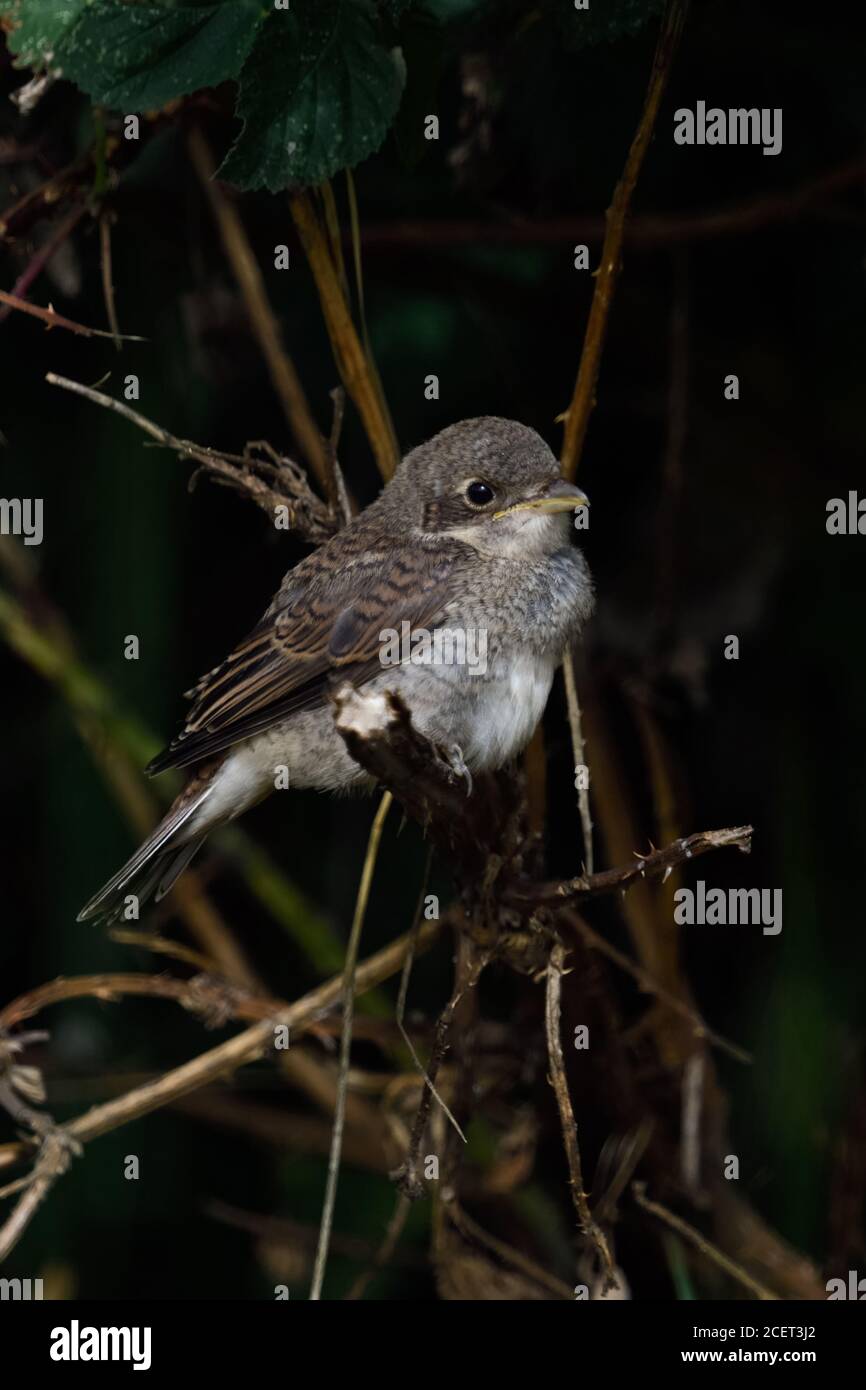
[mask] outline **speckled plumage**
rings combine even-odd
[[[342,679],[370,689],[393,689],[405,699],[417,728],[441,744],[457,748],[470,771],[494,770],[522,752],[540,718],[562,653],[592,609],[592,587],[583,557],[570,540],[570,512],[504,511],[525,500],[557,495],[554,505],[571,506],[554,457],[537,433],[513,421],[484,417],[454,425],[407,455],[378,499],[331,540],[288,573],[261,621],[237,648],[189,692],[193,702],[182,732],[148,770],[196,764],[197,771],[154,835],[86,907],[80,917],[117,914],[126,893],[163,896],[213,826],[234,818],[274,789],[278,768],[288,768],[289,785],[331,791],[361,786],[369,779],[349,756],[334,724],[327,691]],[[485,635],[487,663],[483,673],[461,664],[382,666],[383,632],[405,625],[407,631],[468,630]],[[468,483],[481,480],[494,495],[486,507],[469,504]]]

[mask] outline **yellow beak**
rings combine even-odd
[[[492,519],[494,520],[523,511],[533,511],[547,513],[573,511],[580,507],[589,505],[589,499],[581,489],[562,480],[557,480],[551,486],[546,494],[519,502],[494,514]]]

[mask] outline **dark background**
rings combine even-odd
[[[597,735],[618,761],[635,850],[674,834],[749,822],[756,828],[750,860],[730,852],[702,860],[683,881],[784,889],[784,931],[772,938],[751,927],[684,930],[684,963],[703,1017],[754,1055],[751,1067],[718,1057],[742,1196],[828,1275],[863,1263],[862,1180],[866,1157],[863,910],[864,538],[826,535],[826,501],[862,486],[866,417],[863,401],[866,17],[856,7],[745,3],[705,3],[693,9],[638,188],[580,479],[593,501],[586,549],[599,592],[580,677]],[[49,369],[119,395],[127,371],[141,377],[140,411],[181,436],[237,451],[251,438],[293,448],[185,149],[182,117],[150,127],[112,196],[114,275],[121,329],[147,337],[122,352],[13,316],[3,324],[2,495],[44,497],[46,540],[34,559],[40,592],[64,613],[85,663],[161,747],[182,718],[181,693],[256,621],[284,570],[305,551],[246,502],[205,482],[188,492],[189,467],[113,416],[44,384]],[[466,6],[466,23],[414,20],[404,34],[412,79],[396,134],[357,172],[368,325],[403,450],[463,416],[501,413],[533,425],[558,450],[594,281],[573,268],[573,245],[586,241],[597,265],[601,222],[641,111],[656,30],[570,52],[545,8]],[[310,1271],[296,1249],[273,1251],[215,1216],[212,1201],[316,1228],[325,1161],[173,1109],[96,1140],[57,1187],[3,1273],[45,1276],[52,1291],[78,1297],[269,1298],[278,1272],[303,1297]],[[2,647],[4,829],[0,1004],[60,973],[162,968],[163,961],[74,922],[77,909],[133,848],[133,837],[57,692]],[[322,917],[339,943],[348,932],[373,804],[299,794],[269,800],[243,823],[299,891],[288,932],[253,897],[224,846],[208,860],[212,895],[272,993],[293,999],[325,975],[299,944],[299,929]],[[52,1040],[38,1051],[52,1113],[63,1118],[220,1040],[168,1002],[67,1003],[44,1015]],[[325,431],[336,374],[313,285],[282,197],[245,195],[241,210],[291,353]],[[570,1283],[572,1219],[542,1066],[536,1087],[548,1130],[520,1201],[536,1257]],[[362,951],[371,951],[408,927],[425,858],[420,832],[393,816],[385,835]],[[784,108],[783,149],[676,147],[672,112],[697,103]],[[558,684],[546,717],[549,870],[577,873],[581,855],[564,700]],[[2,138],[39,146],[43,179],[92,138],[87,101],[62,83],[25,120],[3,103]],[[105,326],[96,225],[87,217],[31,297],[85,323]],[[658,1240],[630,1238],[627,1219],[619,1251],[636,1298],[709,1296]],[[394,1202],[388,1181],[347,1165],[341,1179],[335,1229],[378,1242]],[[414,1259],[373,1282],[373,1298],[432,1298],[436,1289],[424,1259],[430,1212],[420,1203],[401,1247]],[[484,1010],[527,1031],[514,1046],[531,1049],[541,987],[493,971],[484,988]],[[228,1092],[288,1115],[311,1108],[264,1066],[239,1072]],[[369,501],[380,485],[358,418],[350,408],[339,453],[354,494]],[[444,942],[415,968],[411,1005],[434,1017],[449,989],[450,951]],[[230,103],[217,94],[202,111],[218,154],[231,138]],[[606,1123],[577,1104],[590,1182]],[[622,915],[607,903],[590,912],[592,922],[630,950]],[[610,975],[630,1027],[647,1005],[626,977]],[[45,229],[10,247],[3,283],[9,289]],[[3,162],[4,204],[21,197],[34,168]],[[337,1297],[358,1264],[335,1257],[326,1291]],[[482,74],[482,111],[460,91],[467,63]],[[657,733],[664,774],[652,777],[643,710]],[[439,112],[440,142],[419,141],[420,112]],[[601,868],[618,861],[602,815],[596,851]],[[273,270],[273,246],[291,245],[291,271]],[[126,1154],[141,1157],[141,1180],[123,1180]],[[123,638],[140,636],[141,660],[124,661]],[[722,658],[726,635],[740,636],[740,660]],[[822,179],[858,160],[861,169],[824,188]],[[740,400],[724,400],[726,374],[739,375]],[[424,400],[427,374],[440,376],[440,400]],[[715,227],[693,218],[720,208],[732,215]],[[434,886],[448,899],[447,868],[437,866]],[[477,224],[455,240],[441,223]],[[396,224],[426,224],[411,240]],[[5,65],[7,91],[22,78]]]

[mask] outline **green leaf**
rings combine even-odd
[[[126,111],[160,107],[171,100],[238,76],[266,13],[258,0],[224,0],[219,5],[166,9],[157,5],[131,6],[112,0],[102,0],[88,8],[64,44],[62,58],[64,74],[82,88],[95,102]]]
[[[180,96],[236,78],[268,11],[262,0],[227,0],[203,7],[183,6],[170,9],[158,4],[133,5],[119,0],[24,0],[19,9],[25,22],[13,34],[13,45],[23,60],[33,66],[34,55],[80,87],[94,102],[126,112],[159,107]]]
[[[553,0],[567,45],[570,49],[578,49],[600,43],[637,35],[653,16],[660,13],[664,7],[664,0],[603,0],[591,0],[587,10],[575,10],[572,0]]]
[[[291,11],[272,14],[264,25],[241,74],[238,114],[243,120],[243,129],[219,172],[220,176],[248,189],[266,188],[274,193],[288,186],[321,182],[340,169],[354,166],[380,146],[395,116],[402,94],[404,75],[399,50],[389,51],[379,37],[376,12],[371,0],[294,0]]]
[[[11,22],[11,29],[7,36],[8,47],[18,60],[16,66],[41,69],[53,61],[64,37],[81,16],[90,0],[10,0],[0,6],[2,17]]]

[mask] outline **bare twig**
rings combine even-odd
[[[114,926],[109,928],[107,934],[112,941],[146,950],[154,954],[163,955],[181,962],[204,974],[213,975],[219,973],[214,961],[201,952],[170,939],[152,930],[136,930]]]
[[[513,1247],[495,1237],[482,1227],[454,1200],[445,1204],[448,1222],[464,1237],[484,1247],[504,1263],[524,1275],[527,1279],[545,1289],[558,1299],[574,1300],[573,1288],[549,1273],[546,1269]]]
[[[409,982],[414,961],[414,950],[410,948],[402,972],[396,1010],[396,1020],[397,1026],[417,1069],[431,1093],[450,1122],[465,1143],[465,1136],[453,1114],[436,1088],[434,1081],[425,1069],[412,1040],[405,1026],[405,1011]],[[427,887],[433,852],[432,846],[428,852],[423,878],[410,931],[410,939],[414,940],[420,925]]]
[[[341,434],[345,410],[345,391],[342,386],[333,388],[330,393],[333,404],[333,415],[331,431],[328,442],[330,461],[335,481],[338,506],[342,525],[346,525],[351,520],[354,510],[337,457],[337,450]]]
[[[72,210],[60,223],[54,231],[39,248],[15,283],[11,292],[13,297],[23,300],[29,289],[58,249],[67,239],[87,211],[86,206],[80,205]],[[15,306],[8,304],[0,312],[0,323],[4,322],[13,311]]]
[[[466,1143],[466,1137],[458,1122],[436,1088],[436,1082],[441,1066],[449,1047],[449,1033],[456,1007],[463,992],[462,986],[458,984],[437,1021],[430,1057],[424,1076],[425,1083],[413,1123],[405,1159],[392,1175],[403,1195],[413,1202],[424,1196],[425,1190],[418,1173],[421,1147],[427,1127],[433,1099],[435,1098],[462,1141]]]
[[[653,850],[645,856],[636,855],[636,863],[565,881],[540,884],[519,884],[508,888],[505,895],[509,902],[533,903],[537,906],[555,906],[569,901],[576,902],[616,891],[623,891],[637,881],[668,874],[675,867],[710,851],[725,847],[735,847],[747,854],[751,849],[752,826],[740,826],[715,831],[699,832],[677,840],[660,850]]]
[[[115,334],[108,332],[83,325],[56,313],[50,305],[46,308],[32,304],[7,292],[0,290],[0,302],[14,309],[37,318],[46,323],[49,328],[63,328],[81,336],[113,339]],[[137,335],[121,335],[123,341],[143,342],[147,339]]]
[[[411,1209],[411,1203],[405,1195],[399,1194],[380,1247],[377,1251],[374,1258],[369,1264],[357,1277],[346,1296],[346,1300],[353,1301],[361,1299],[372,1277],[384,1267],[392,1258]]]
[[[300,1000],[178,1068],[121,1096],[99,1105],[54,1131],[70,1146],[89,1141],[181,1098],[265,1055],[273,1046],[276,1027],[283,1025],[295,1036],[311,1027],[322,1011],[330,1009],[343,996],[344,978],[340,975],[319,986]],[[401,968],[411,940],[407,933],[371,957],[358,968],[355,978],[355,993],[361,993],[391,976]],[[22,1234],[45,1193],[61,1171],[55,1163],[47,1174],[40,1173],[40,1199],[33,1202],[29,1188],[10,1216],[7,1228],[15,1237],[11,1240],[4,1236],[3,1253],[7,1253]],[[415,949],[424,949],[439,931],[439,922],[424,922]],[[11,1146],[6,1161],[15,1161],[23,1151],[21,1146]]]
[[[0,1009],[0,1029],[8,1029],[48,1007],[75,998],[89,997],[104,1002],[114,1002],[124,997],[137,996],[160,998],[176,1002],[189,1011],[205,1015],[212,1009],[228,1010],[226,1017],[248,1020],[267,1019],[286,1006],[284,1002],[233,987],[213,976],[199,975],[187,981],[163,975],[150,975],[134,972],[112,972],[55,979],[19,997]]]
[[[347,950],[343,984],[343,1016],[337,1097],[323,1211],[310,1294],[311,1301],[320,1300],[327,1260],[339,1172],[351,1049],[356,967],[362,929],[384,824],[392,803],[392,793],[385,791],[372,825],[357,896],[354,915]]]
[[[11,235],[20,236],[32,222],[41,218],[57,207],[61,200],[81,179],[86,178],[92,163],[92,152],[87,152],[69,165],[53,174],[48,180],[24,194],[18,202],[5,210],[0,218],[0,239]]]
[[[644,1184],[636,1181],[632,1186],[633,1195],[638,1205],[684,1239],[710,1261],[762,1301],[776,1301],[778,1296],[756,1280],[745,1270],[705,1238],[697,1230],[661,1204],[646,1197]]]
[[[827,1295],[825,1277],[812,1260],[786,1242],[776,1231],[772,1230],[747,1202],[732,1190],[736,1185],[717,1174],[715,1183],[714,1206],[715,1237],[722,1250],[760,1272],[785,1299],[824,1301]]]
[[[688,1060],[685,1066],[682,1083],[682,1109],[680,1157],[681,1174],[685,1188],[694,1197],[699,1193],[701,1168],[701,1134],[706,1065],[706,1057],[703,1051],[696,1051]]]
[[[399,447],[381,387],[370,365],[355,328],[326,238],[309,195],[300,191],[290,196],[291,211],[317,287],[336,362],[344,383],[360,414],[381,474],[387,481],[399,461]]]
[[[631,199],[652,134],[673,59],[688,9],[688,0],[668,0],[655,50],[650,81],[641,117],[622,173],[606,216],[606,228],[599,267],[574,392],[566,416],[561,460],[563,475],[570,480],[575,476],[595,399],[595,391],[611,303],[620,267],[625,223]]]
[[[569,646],[566,650],[563,662],[564,679],[575,769],[575,774],[587,767],[584,740],[582,729],[581,713],[574,670],[572,650]],[[594,862],[591,813],[588,787],[581,785],[578,789],[578,806],[582,830],[584,854],[584,869],[586,874],[593,875]]]
[[[706,1041],[739,1062],[747,1064],[753,1060],[750,1054],[711,1029],[694,1009],[655,980],[650,973],[608,942],[575,912],[569,911],[558,916],[557,920],[566,923],[579,933],[587,945],[603,954],[634,979],[643,991],[653,995],[666,1007],[690,1023],[695,1036]]]
[[[605,1288],[613,1287],[615,1280],[614,1265],[606,1237],[590,1212],[583,1182],[582,1166],[577,1136],[577,1127],[571,1103],[563,1058],[560,1032],[561,1024],[561,981],[564,968],[564,948],[558,941],[552,948],[547,972],[546,1003],[545,1015],[549,1066],[549,1077],[557,1103],[570,1176],[569,1181],[580,1232],[596,1251],[604,1274]]]
[[[314,1248],[318,1235],[317,1227],[285,1218],[245,1211],[218,1200],[210,1200],[205,1205],[206,1213],[219,1222],[250,1234],[267,1243],[296,1250],[300,1247],[305,1250]],[[331,1240],[335,1252],[357,1262],[373,1259],[373,1269],[378,1268],[383,1249],[376,1251],[372,1242],[366,1239],[335,1232]],[[408,1251],[394,1255],[393,1251],[386,1252],[385,1259],[395,1258],[402,1268],[423,1269],[423,1257],[420,1252]]]
[[[335,520],[326,505],[311,491],[300,468],[290,458],[270,452],[268,458],[262,459],[251,452],[241,456],[227,453],[177,437],[124,403],[83,384],[48,372],[45,380],[126,418],[160,444],[195,462],[216,480],[244,494],[264,511],[273,523],[276,507],[287,507],[292,526],[312,541],[322,541],[335,531]]]
[[[53,1185],[68,1168],[73,1151],[63,1130],[56,1130],[43,1138],[36,1165],[21,1196],[0,1231],[0,1264],[4,1260],[20,1239]]]
[[[111,234],[111,213],[104,208],[99,217],[99,225],[101,256],[101,272],[104,298],[111,332],[114,338],[116,350],[121,351],[121,338],[116,308],[112,269]]]
[[[311,413],[299,376],[284,346],[278,322],[268,300],[260,268],[251,248],[237,208],[215,176],[215,166],[204,135],[195,126],[189,133],[188,147],[192,161],[211,206],[225,250],[244,298],[253,330],[266,362],[289,425],[318,482],[332,506],[337,502],[336,489],[325,443]]]
[[[821,173],[788,190],[760,194],[741,202],[692,213],[649,213],[627,218],[624,229],[624,242],[630,249],[644,250],[760,231],[811,213],[817,217],[834,215],[825,203],[832,195],[861,184],[866,174],[866,160],[857,159]],[[396,248],[422,250],[426,256],[433,250],[465,245],[569,245],[575,242],[601,242],[604,237],[608,220],[591,213],[536,220],[514,215],[494,219],[396,219],[380,223],[367,223],[360,231],[365,254],[390,253]],[[343,231],[344,241],[351,241],[351,227]]]

